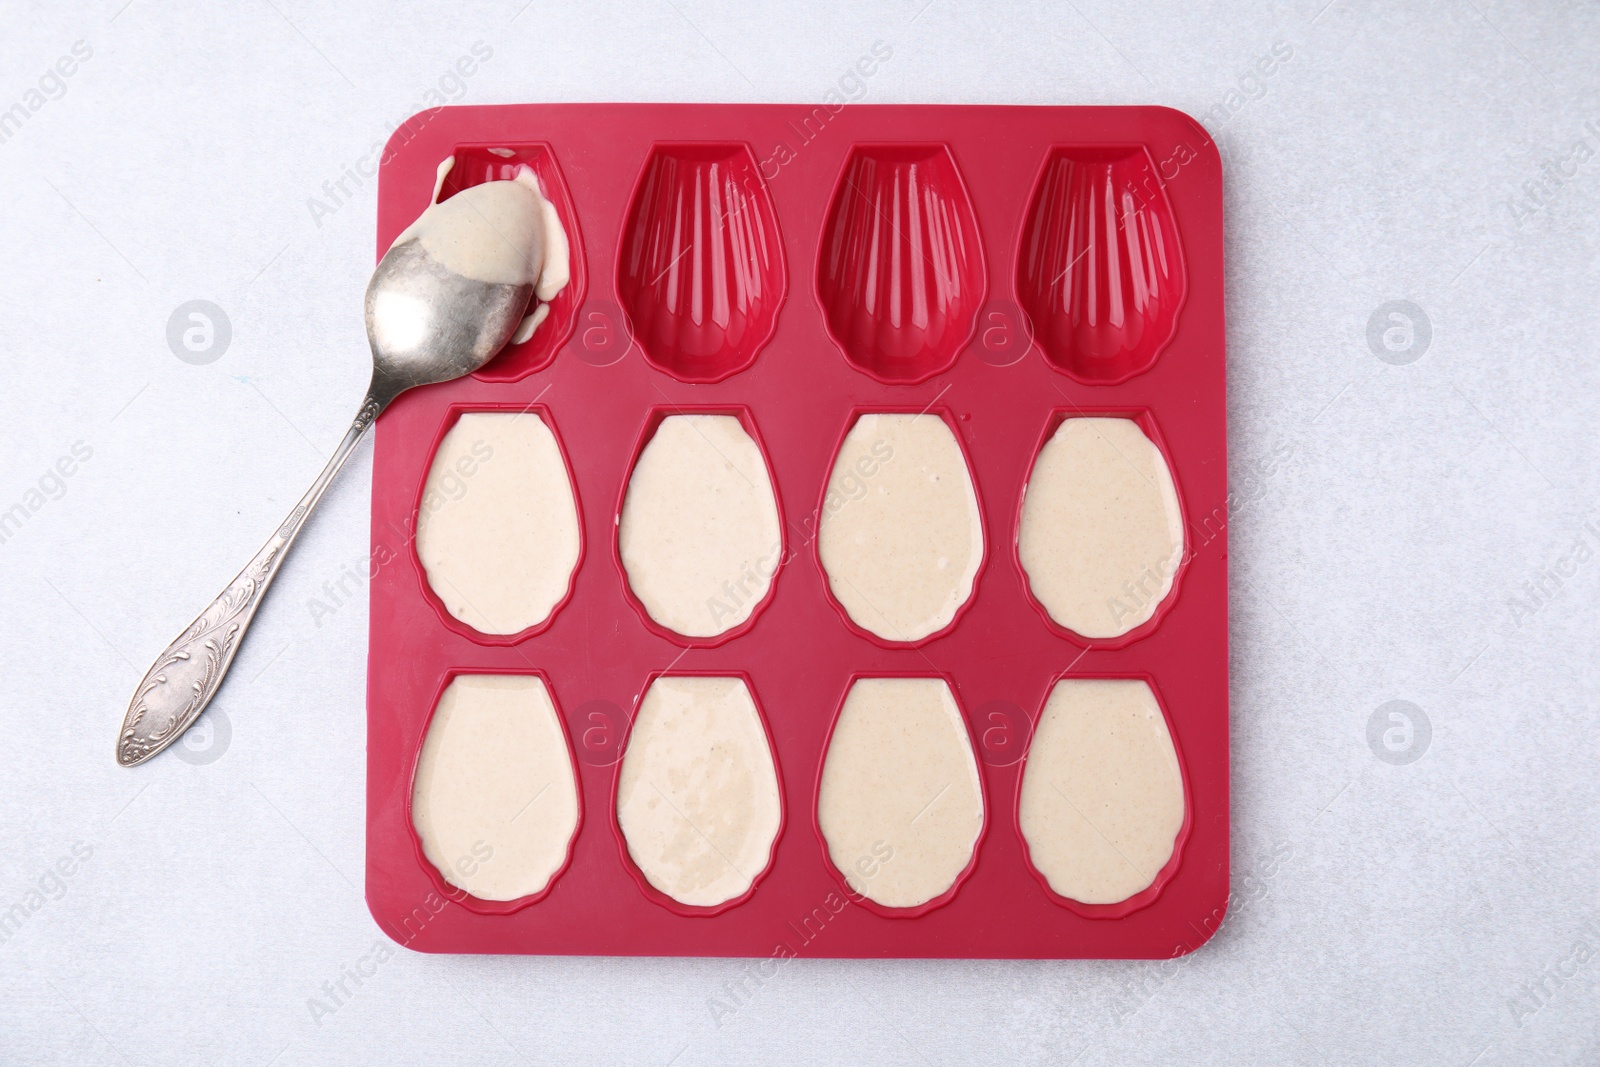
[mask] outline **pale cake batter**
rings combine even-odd
[[[1165,718],[1148,684],[1137,679],[1060,680],[1050,694],[1026,756],[1019,817],[1031,861],[1058,894],[1088,904],[1118,903],[1148,887],[1170,859],[1185,815],[1181,772]]]
[[[436,262],[466,277],[495,284],[535,286],[530,311],[512,338],[512,344],[526,341],[548,314],[548,304],[570,282],[570,246],[555,207],[545,197],[531,168],[522,165],[513,179],[485,182],[462,190],[441,204],[437,199],[455,160],[451,155],[438,166],[432,202],[422,215],[397,237],[392,246],[416,239]]]
[[[916,641],[946,627],[971,595],[984,552],[982,520],[967,464],[949,424],[934,414],[863,414],[846,435],[831,473],[819,525],[819,553],[832,593],[858,626],[890,641]]]
[[[1133,420],[1123,418],[1079,417],[1064,420],[1040,452],[1027,484],[1018,532],[1018,552],[1034,596],[1058,624],[1087,638],[1114,639],[1150,619],[1170,592],[1184,549],[1182,518],[1172,477],[1162,453]]]
[[[514,634],[545,621],[567,593],[580,554],[579,514],[565,463],[553,433],[536,412],[464,412],[442,440],[431,467],[418,516],[417,549],[430,586],[453,616],[484,634]]]
[[[428,859],[449,883],[483,900],[506,901],[541,892],[564,863],[578,822],[578,793],[564,728],[542,680],[531,675],[458,675],[447,688],[432,719],[420,755],[413,787],[413,821]]]
[[[846,698],[826,754],[818,802],[818,819],[832,862],[857,892],[886,907],[914,907],[945,893],[968,866],[984,823],[984,801],[976,761],[961,713],[947,684],[940,678],[867,678],[856,680]]]
[[[653,887],[686,905],[713,906],[743,895],[768,866],[781,822],[779,788],[771,750],[750,692],[738,677],[668,676],[656,679],[644,697],[628,739],[617,796],[618,819],[633,861]]]
[[[630,587],[653,620],[674,631],[689,637],[713,637],[743,624],[767,594],[784,550],[775,495],[761,451],[735,416],[687,414],[664,418],[643,451],[631,475],[618,530],[620,552]]]

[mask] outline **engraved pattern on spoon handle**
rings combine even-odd
[[[117,763],[130,767],[146,761],[174,742],[193,724],[219,690],[259,604],[310,513],[367,430],[393,397],[391,392],[371,388],[344,439],[316,481],[266,543],[220,595],[161,653],[139,684],[124,719],[117,743]]]

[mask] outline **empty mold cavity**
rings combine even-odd
[[[717,382],[748,367],[771,337],[786,288],[784,251],[770,196],[749,147],[741,143],[656,144],[636,185],[619,242],[617,289],[633,335],[651,364],[681,381],[702,383]]]
[[[581,527],[570,467],[543,409],[461,410],[437,445],[418,505],[415,546],[430,598],[449,624],[469,627],[472,634],[514,640],[540,630],[568,598],[582,552]]]
[[[837,450],[819,510],[818,556],[833,600],[851,624],[875,638],[894,643],[919,642],[947,631],[970,600],[986,555],[982,516],[968,462],[947,412],[924,411],[859,413]]]
[[[684,414],[673,409],[652,413],[618,512],[617,547],[629,594],[651,628],[680,643],[710,644],[744,631],[767,601],[784,554],[782,523],[768,463],[755,434],[753,418],[742,409]]]
[[[1148,417],[1063,416],[1057,413],[1024,487],[1017,529],[1017,555],[1033,600],[1055,624],[1087,640],[1116,640],[1146,626],[1168,601],[1185,558],[1183,518],[1176,490],[1165,456],[1140,421],[1153,429]]]
[[[616,814],[627,857],[641,883],[674,903],[694,908],[729,906],[747,897],[769,867],[782,826],[781,789],[768,734],[746,679],[736,676],[667,676],[657,677],[645,693],[631,727],[618,776]]]
[[[973,864],[986,819],[983,792],[968,730],[948,683],[941,677],[879,677],[855,679],[848,691],[829,737],[818,792],[817,825],[832,865],[851,891],[886,909],[912,909],[947,902]]]
[[[857,368],[883,383],[916,383],[947,369],[973,334],[985,287],[984,258],[972,203],[949,149],[943,144],[857,145],[852,151],[836,187],[823,230],[816,287],[830,335]]]
[[[1068,901],[1099,906],[1148,904],[1174,869],[1188,823],[1186,795],[1180,763],[1163,711],[1150,684],[1142,679],[1065,679],[1057,682],[1047,699],[1030,743],[1020,788],[1018,824],[1033,869],[1052,893]]]
[[[1187,288],[1183,254],[1171,205],[1149,154],[1142,145],[1110,147],[1056,147],[1050,152],[1036,185],[1020,237],[1016,273],[1017,299],[1029,319],[1033,339],[1053,366],[1086,384],[1116,384],[1149,369],[1173,336]]]
[[[491,181],[515,179],[523,166],[531,169],[546,200],[552,205],[565,233],[569,250],[570,280],[548,303],[548,310],[527,340],[511,344],[472,376],[488,382],[513,382],[547,366],[572,333],[586,293],[586,262],[576,211],[552,149],[544,143],[457,147],[453,164],[440,187],[438,197],[441,202],[464,189]]]
[[[572,754],[563,723],[544,680],[534,675],[458,674],[445,687],[428,726],[413,780],[410,815],[420,851],[443,882],[482,901],[530,903],[545,892],[568,862],[581,814]]]

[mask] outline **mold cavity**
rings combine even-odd
[[[618,545],[630,590],[652,620],[681,636],[705,638],[721,635],[745,623],[766,599],[783,554],[781,526],[774,491],[762,451],[735,415],[683,414],[662,418],[633,468],[619,522]]]
[[[527,335],[520,331],[507,348],[472,376],[483,381],[513,382],[547,366],[571,335],[586,292],[586,262],[576,212],[555,156],[548,145],[534,143],[486,147],[472,146],[456,148],[453,162],[439,187],[438,199],[441,203],[464,189],[490,181],[515,179],[524,168],[530,168],[544,198],[548,201],[566,237],[570,276],[566,285],[545,300],[541,299],[529,311],[538,318]],[[522,330],[528,330],[531,323],[525,322]]]
[[[1102,148],[1056,147],[1049,155],[1037,183],[1020,237],[1016,280],[1018,302],[1029,317],[1034,339],[1053,366],[1087,384],[1116,384],[1148,369],[1173,336],[1186,292],[1184,260],[1174,217],[1162,183],[1144,146]]]
[[[425,855],[445,881],[484,901],[508,901],[543,892],[566,862],[578,822],[579,809],[574,770],[564,728],[544,681],[532,675],[458,675],[447,687],[430,722],[418,762],[413,788],[412,818]]]
[[[654,147],[633,195],[621,238],[618,260],[618,292],[635,338],[651,364],[682,381],[707,383],[721,380],[748,367],[772,335],[786,286],[784,252],[768,191],[749,148],[742,144],[669,144]]]
[[[970,739],[949,686],[940,678],[867,678],[854,681],[843,704],[826,753],[818,798],[818,824],[833,864],[853,890],[888,908],[916,907],[948,892],[971,864],[985,820],[983,796]]]
[[[537,412],[464,412],[443,438],[435,454],[419,508],[416,546],[430,588],[451,616],[483,634],[515,634],[544,623],[567,596],[581,550],[577,506],[566,463],[553,432]]]
[[[937,414],[870,413],[859,416],[838,450],[821,509],[818,550],[832,596],[855,625],[887,641],[918,641],[947,628],[970,598],[985,555],[981,513],[964,454],[950,425]]]
[[[643,698],[628,739],[617,791],[617,817],[630,857],[649,884],[675,901],[692,906],[714,906],[744,896],[769,866],[781,823],[780,790],[769,742],[751,693],[739,677],[658,677]]]
[[[1017,536],[1018,555],[1033,596],[1057,624],[1086,638],[1107,639],[1122,636],[1149,620],[1169,594],[1183,557],[1184,533],[1178,498],[1164,455],[1134,420],[1126,418],[1078,417],[1064,419],[1040,451],[1025,489]]]
[[[1029,747],[1021,786],[1019,820],[1031,863],[1058,895],[1087,904],[1114,904],[1149,888],[1172,858],[1186,813],[1181,772],[1166,720],[1149,684],[1137,679],[1059,680],[1049,696]]]
[[[861,145],[853,149],[837,185],[826,221],[818,264],[817,291],[830,335],[856,367],[884,383],[918,383],[948,368],[973,333],[985,286],[984,259],[972,204],[948,147],[941,144]]]

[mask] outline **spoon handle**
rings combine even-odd
[[[124,719],[117,743],[117,762],[129,768],[146,761],[173,743],[193,724],[219,690],[261,600],[310,513],[369,428],[393,396],[391,392],[370,389],[346,436],[312,486],[255,556],[219,596],[161,653],[139,684]]]

